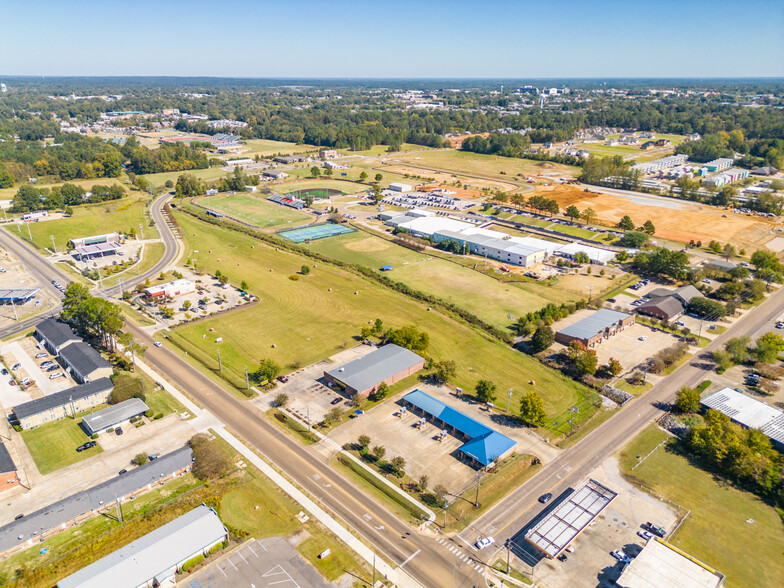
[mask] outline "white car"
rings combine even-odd
[[[494,537],[488,536],[477,541],[475,545],[478,550],[481,550],[495,543]]]
[[[162,343],[157,341],[154,344],[155,346],[159,348],[162,347]]]
[[[645,335],[642,336],[637,339],[640,341],[646,341],[648,337]]]
[[[44,352],[43,352],[35,355],[35,358],[38,359],[42,358],[47,356],[48,354]]]
[[[52,374],[49,377],[50,380],[62,377],[65,377],[65,374],[61,372],[56,373]]]
[[[624,562],[629,562],[630,558],[621,550],[615,550],[610,554],[619,561]]]
[[[637,535],[644,539],[646,541],[648,541],[653,538],[653,534],[648,531],[644,530],[637,531]]]

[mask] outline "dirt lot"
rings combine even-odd
[[[478,189],[489,188],[495,190],[501,190],[505,192],[515,191],[519,186],[498,180],[485,180],[464,176],[459,173],[443,172],[429,168],[423,163],[423,168],[391,164],[377,169],[386,170],[401,175],[418,176],[432,178],[435,182],[448,184],[460,180],[463,185],[469,187]],[[412,164],[419,165],[416,161]]]
[[[568,554],[566,562],[545,559],[535,567],[534,578],[536,583],[543,588],[578,588],[611,587],[620,575],[623,566],[610,554],[613,550],[622,549],[630,556],[637,555],[646,542],[637,533],[643,523],[650,521],[661,526],[669,532],[677,525],[678,515],[674,510],[627,483],[619,475],[615,458],[609,458],[589,476],[618,493],[617,497],[597,520],[590,526],[573,542],[574,552]]]
[[[616,223],[625,215],[629,215],[635,223],[640,224],[650,219],[656,227],[656,236],[681,242],[718,240],[723,243],[730,242],[742,247],[761,246],[773,238],[770,231],[776,226],[774,220],[758,217],[749,217],[707,206],[679,200],[665,201],[655,198],[642,196],[633,200],[619,195],[598,193],[598,188],[592,187],[590,194],[570,184],[537,188],[537,193],[556,200],[561,208],[574,205],[581,210],[591,206],[601,221]]]
[[[434,483],[444,484],[451,492],[457,493],[475,480],[476,470],[459,460],[455,452],[464,442],[448,434],[442,443],[436,440],[440,429],[428,422],[421,430],[415,427],[420,417],[409,412],[401,417],[397,416],[402,406],[400,399],[408,390],[350,421],[331,432],[330,437],[341,445],[355,441],[362,434],[369,434],[372,445],[383,445],[387,451],[387,459],[399,455],[406,459],[406,472],[415,480],[426,473]],[[555,457],[557,450],[546,444],[537,436],[513,421],[506,419],[503,414],[493,414],[485,410],[482,405],[457,398],[449,389],[420,383],[416,387],[476,420],[517,441],[516,453],[531,453],[546,463]]]

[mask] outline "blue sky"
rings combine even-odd
[[[102,0],[0,0],[0,75],[155,75],[244,77],[435,78],[648,77],[739,77],[784,76],[784,0],[709,1],[633,0],[616,1],[580,0],[499,1],[431,0],[366,0],[319,2],[307,0],[223,0],[207,2],[198,0]]]

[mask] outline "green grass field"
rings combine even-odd
[[[342,191],[345,194],[355,194],[367,191],[370,185],[343,179],[336,179],[312,178],[284,182],[275,186],[275,191],[281,194],[286,194],[293,191],[306,189],[329,188]]]
[[[69,239],[113,232],[127,233],[132,227],[138,235],[140,223],[143,228],[143,234],[145,239],[158,238],[158,230],[153,226],[149,226],[146,204],[148,198],[134,194],[118,200],[92,205],[74,207],[74,213],[72,217],[34,223],[27,223],[21,227],[11,225],[5,226],[5,230],[14,232],[18,236],[29,242],[32,234],[32,243],[40,249],[52,248],[52,235],[58,249],[64,250]]]
[[[755,587],[760,588],[780,586],[784,571],[782,519],[776,510],[752,494],[738,489],[707,472],[692,465],[687,458],[672,452],[665,446],[660,447],[632,472],[630,468],[638,462],[637,456],[645,456],[668,436],[652,424],[620,453],[620,466],[626,477],[647,487],[691,511],[689,516],[669,542],[727,576],[725,585],[729,588]],[[758,561],[761,565],[751,564]]]
[[[308,223],[311,217],[294,209],[267,201],[264,197],[242,194],[231,195],[220,194],[211,196],[201,197],[196,200],[197,203],[262,228],[276,227],[284,225],[297,226]]]
[[[106,407],[102,405],[91,411],[76,414],[76,418],[67,418],[40,426],[34,429],[22,431],[21,435],[40,473],[44,475],[67,466],[89,458],[104,451],[99,444],[82,452],[75,452],[76,447],[88,441],[89,438],[79,425],[83,416]]]
[[[393,270],[384,273],[385,276],[463,307],[499,328],[507,328],[513,321],[509,315],[516,318],[528,312],[542,307],[551,301],[559,303],[577,299],[576,296],[557,289],[530,282],[503,283],[491,277],[459,264],[416,252],[383,239],[360,231],[355,233],[319,240],[306,245],[309,249],[341,261],[363,265],[372,269],[378,269],[384,265],[393,265]]]
[[[58,179],[47,183],[46,178],[40,178],[36,185],[37,187],[52,188],[56,186],[60,186],[65,183],[79,186],[88,191],[94,186],[99,185],[112,185],[117,184],[121,185],[127,189],[127,179],[124,173],[121,177],[115,178],[76,179],[67,182],[63,182]],[[16,186],[0,189],[0,200],[11,200],[17,192],[21,184],[17,182]]]
[[[171,335],[173,341],[212,369],[217,370],[217,337],[222,337],[220,348],[224,374],[235,386],[244,387],[244,366],[251,370],[264,357],[272,358],[289,371],[296,365],[308,365],[356,344],[359,328],[378,317],[390,328],[413,324],[430,334],[429,354],[436,359],[452,359],[458,364],[455,384],[471,391],[480,378],[490,378],[502,390],[514,389],[513,405],[517,405],[527,383],[533,379],[549,413],[560,413],[587,393],[584,387],[505,345],[402,295],[346,271],[312,261],[298,254],[276,250],[248,236],[207,224],[181,213],[177,217],[186,240],[186,259],[194,248],[200,249],[199,262],[209,273],[221,268],[234,284],[246,279],[251,293],[259,297],[260,303],[175,329]],[[288,279],[306,263],[312,267],[311,273],[295,281]]]
[[[232,157],[252,157],[257,154],[263,157],[271,156],[280,154],[285,155],[296,153],[301,153],[318,152],[321,148],[316,146],[279,141],[260,139],[243,140],[244,148],[239,151],[237,155]]]
[[[194,176],[198,179],[207,181],[212,180],[226,176],[229,172],[224,171],[221,167],[213,167],[213,168],[189,170],[172,172],[166,172],[147,174],[144,177],[154,186],[161,189],[165,184],[169,180],[176,184],[178,177],[183,174],[189,174]]]
[[[352,155],[373,156],[388,154],[392,157],[394,153],[389,153],[387,145],[377,145],[369,149],[361,151],[354,151],[350,149],[340,149],[339,152],[348,155]],[[422,151],[431,149],[432,148],[413,144],[405,143],[401,145],[400,151],[395,153],[401,153],[416,151]]]
[[[434,150],[413,154],[402,154],[394,159],[425,167],[431,167],[444,170],[497,178],[501,180],[521,174],[525,176],[551,172],[571,173],[575,175],[579,174],[579,168],[555,163],[472,153],[458,150]]]

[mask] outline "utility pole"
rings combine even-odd
[[[573,418],[575,413],[579,410],[577,406],[572,406],[570,409],[570,437],[573,433]]]
[[[308,424],[308,431],[311,432],[311,423],[309,415],[309,405],[306,405],[307,418]]]
[[[140,235],[142,240],[144,240],[143,231],[143,226],[141,222],[139,225],[140,231]]]
[[[53,253],[56,254],[57,252],[55,243],[53,235],[50,235],[52,241],[53,247]]]
[[[28,228],[28,232],[31,243],[32,241],[32,237],[31,233],[30,224],[28,223],[26,223]]]
[[[588,287],[589,289],[589,299],[588,303],[590,304],[592,299],[592,293],[593,285],[591,284],[590,283]]]
[[[246,385],[246,389],[250,389],[249,381],[249,377],[247,369],[247,366],[245,366],[245,371]]]
[[[374,552],[373,557],[373,584],[372,584],[375,588],[376,580],[375,582],[376,574],[376,557]]]
[[[123,520],[122,510],[121,505],[121,500],[115,495],[116,506],[117,510],[117,516],[118,522],[122,522]]]
[[[17,322],[19,321],[17,313],[15,306],[15,303],[12,299],[12,304],[15,317],[15,319]]]
[[[477,479],[476,496],[474,505],[476,509],[480,506],[478,501],[480,485],[481,484],[482,472],[478,470],[477,475]]]
[[[222,374],[222,361],[221,359],[219,347],[218,346],[217,353],[219,364],[219,369],[221,376]]]

